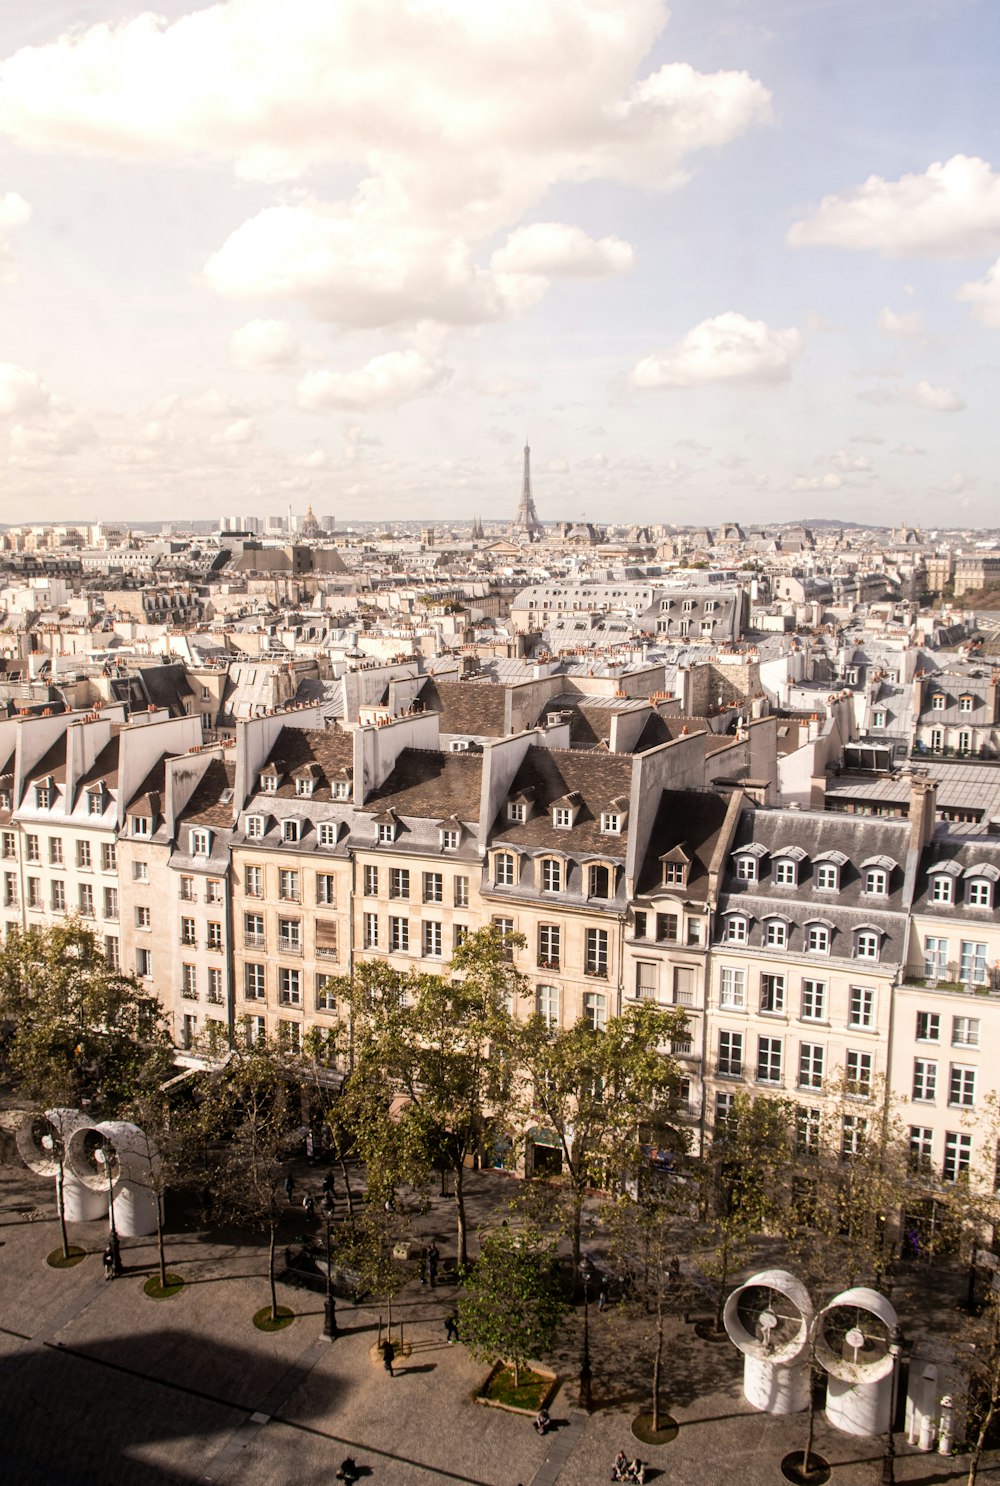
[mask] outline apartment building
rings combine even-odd
[[[938,754],[991,758],[1000,757],[1000,671],[974,666],[959,670],[939,670],[930,675],[916,676],[913,682],[914,743],[918,750]]]

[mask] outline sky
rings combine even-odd
[[[825,517],[926,527],[999,525],[996,406],[1000,389],[1000,19],[995,0],[386,0],[161,0],[155,14],[123,0],[35,0],[0,11],[0,521],[183,520],[307,509],[350,521],[512,519],[518,505],[523,443],[530,440],[535,501],[542,520],[744,524]]]

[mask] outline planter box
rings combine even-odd
[[[525,1365],[535,1376],[544,1380],[547,1385],[542,1393],[536,1406],[527,1408],[489,1398],[486,1394],[496,1376],[508,1368],[507,1362],[496,1362],[474,1396],[476,1403],[521,1415],[533,1419],[539,1408],[548,1406],[560,1385],[558,1375],[543,1366],[531,1363]]]

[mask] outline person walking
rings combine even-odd
[[[446,1340],[450,1346],[459,1340],[459,1334],[457,1316],[453,1312],[446,1317],[445,1322]]]
[[[599,1283],[598,1304],[598,1311],[603,1312],[606,1308],[609,1296],[609,1282],[607,1276],[602,1276]]]
[[[106,1281],[114,1280],[115,1276],[115,1267],[113,1246],[109,1243],[104,1250],[103,1257],[104,1275]]]
[[[287,1201],[291,1203],[293,1199],[294,1187],[294,1179],[292,1175],[288,1174],[283,1183]]]
[[[331,1172],[327,1172],[324,1176],[321,1187],[324,1197],[328,1197],[331,1201],[335,1201],[335,1186],[333,1176]]]
[[[382,1345],[382,1352],[384,1369],[388,1373],[390,1377],[394,1377],[393,1365],[395,1357],[395,1349],[391,1340],[387,1338]]]
[[[433,1239],[427,1250],[427,1268],[429,1280],[431,1288],[436,1288],[436,1284],[440,1255],[438,1250]]]
[[[315,1203],[313,1197],[307,1193],[303,1198],[302,1205],[307,1219],[312,1220],[315,1216]]]

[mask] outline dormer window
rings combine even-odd
[[[865,869],[863,880],[863,892],[868,896],[886,897],[888,890],[888,874],[884,869],[876,868]]]
[[[855,935],[854,948],[855,958],[869,960],[879,960],[881,936],[878,930],[872,928],[864,927],[856,930]]]
[[[680,862],[664,862],[662,866],[662,885],[681,887],[686,886],[687,872],[687,864]]]
[[[874,729],[881,730],[885,728],[887,723],[887,714],[885,710],[874,710],[872,717],[872,725]]]
[[[797,863],[793,860],[786,858],[781,858],[774,863],[774,879],[777,885],[793,887],[797,886],[798,874]]]
[[[588,870],[588,897],[605,900],[611,897],[612,874],[608,866],[600,864],[594,864]]]
[[[332,785],[332,797],[339,800],[350,799],[352,792],[352,786],[350,781],[344,780],[335,780]]]
[[[944,693],[936,692],[931,696],[931,704],[932,710],[939,711],[945,710],[947,703],[947,699]]]
[[[315,780],[310,776],[300,777],[295,779],[295,792],[298,797],[310,797],[314,794]]]
[[[555,828],[562,829],[568,829],[572,827],[573,821],[573,813],[571,809],[567,807],[555,807],[552,812],[552,823]]]
[[[783,948],[787,946],[788,940],[788,922],[784,918],[770,917],[765,922],[765,945],[774,948]]]
[[[840,883],[840,868],[835,864],[827,862],[816,866],[816,889],[823,891],[838,891]]]
[[[262,792],[273,793],[277,793],[279,786],[279,777],[276,771],[270,770],[261,773],[259,777],[259,786]]]
[[[556,858],[544,858],[541,865],[541,887],[543,892],[550,893],[558,893],[562,891],[563,881],[563,863]]]
[[[105,806],[103,791],[99,789],[95,789],[87,792],[87,813],[91,816],[98,816],[103,814]]]
[[[149,837],[152,833],[152,822],[149,816],[136,815],[131,817],[131,835],[135,837]]]
[[[301,838],[301,821],[295,818],[283,819],[281,825],[281,836],[282,842],[291,843],[297,843]]]
[[[390,822],[385,822],[378,825],[378,840],[379,844],[390,844],[394,842],[396,833],[396,828],[394,823]]]
[[[953,900],[953,884],[951,876],[942,872],[931,875],[930,899],[933,903],[942,904],[951,904]]]
[[[735,858],[735,875],[738,880],[752,882],[756,882],[758,878],[757,863],[755,857],[747,855],[740,855]]]
[[[602,834],[608,834],[619,835],[621,832],[621,815],[616,812],[603,812],[600,819],[601,821],[600,828]]]
[[[46,783],[35,785],[35,807],[38,809],[47,809],[51,807],[52,792],[51,787]]]
[[[507,820],[516,823],[524,823],[527,815],[527,808],[525,802],[511,801],[507,805]]]
[[[806,925],[806,948],[809,953],[828,954],[830,950],[831,940],[831,930],[828,924],[821,922],[814,922]]]
[[[457,851],[460,841],[460,833],[457,829],[449,827],[450,828],[442,828],[440,832],[440,845],[442,851]]]
[[[189,850],[191,855],[209,855],[211,847],[211,835],[209,831],[200,828],[189,831]]]
[[[745,915],[735,914],[728,914],[726,920],[725,940],[729,944],[746,944],[748,940],[749,928],[749,920]]]
[[[499,886],[515,886],[516,860],[512,853],[500,852],[494,855],[494,885]]]
[[[973,711],[974,703],[973,695],[965,694],[959,698],[959,712],[968,714]]]
[[[265,833],[265,817],[261,815],[246,815],[244,819],[244,831],[247,838],[253,840],[262,839]]]
[[[337,845],[339,825],[335,822],[321,822],[317,827],[317,838],[319,846],[323,848],[331,848]]]

